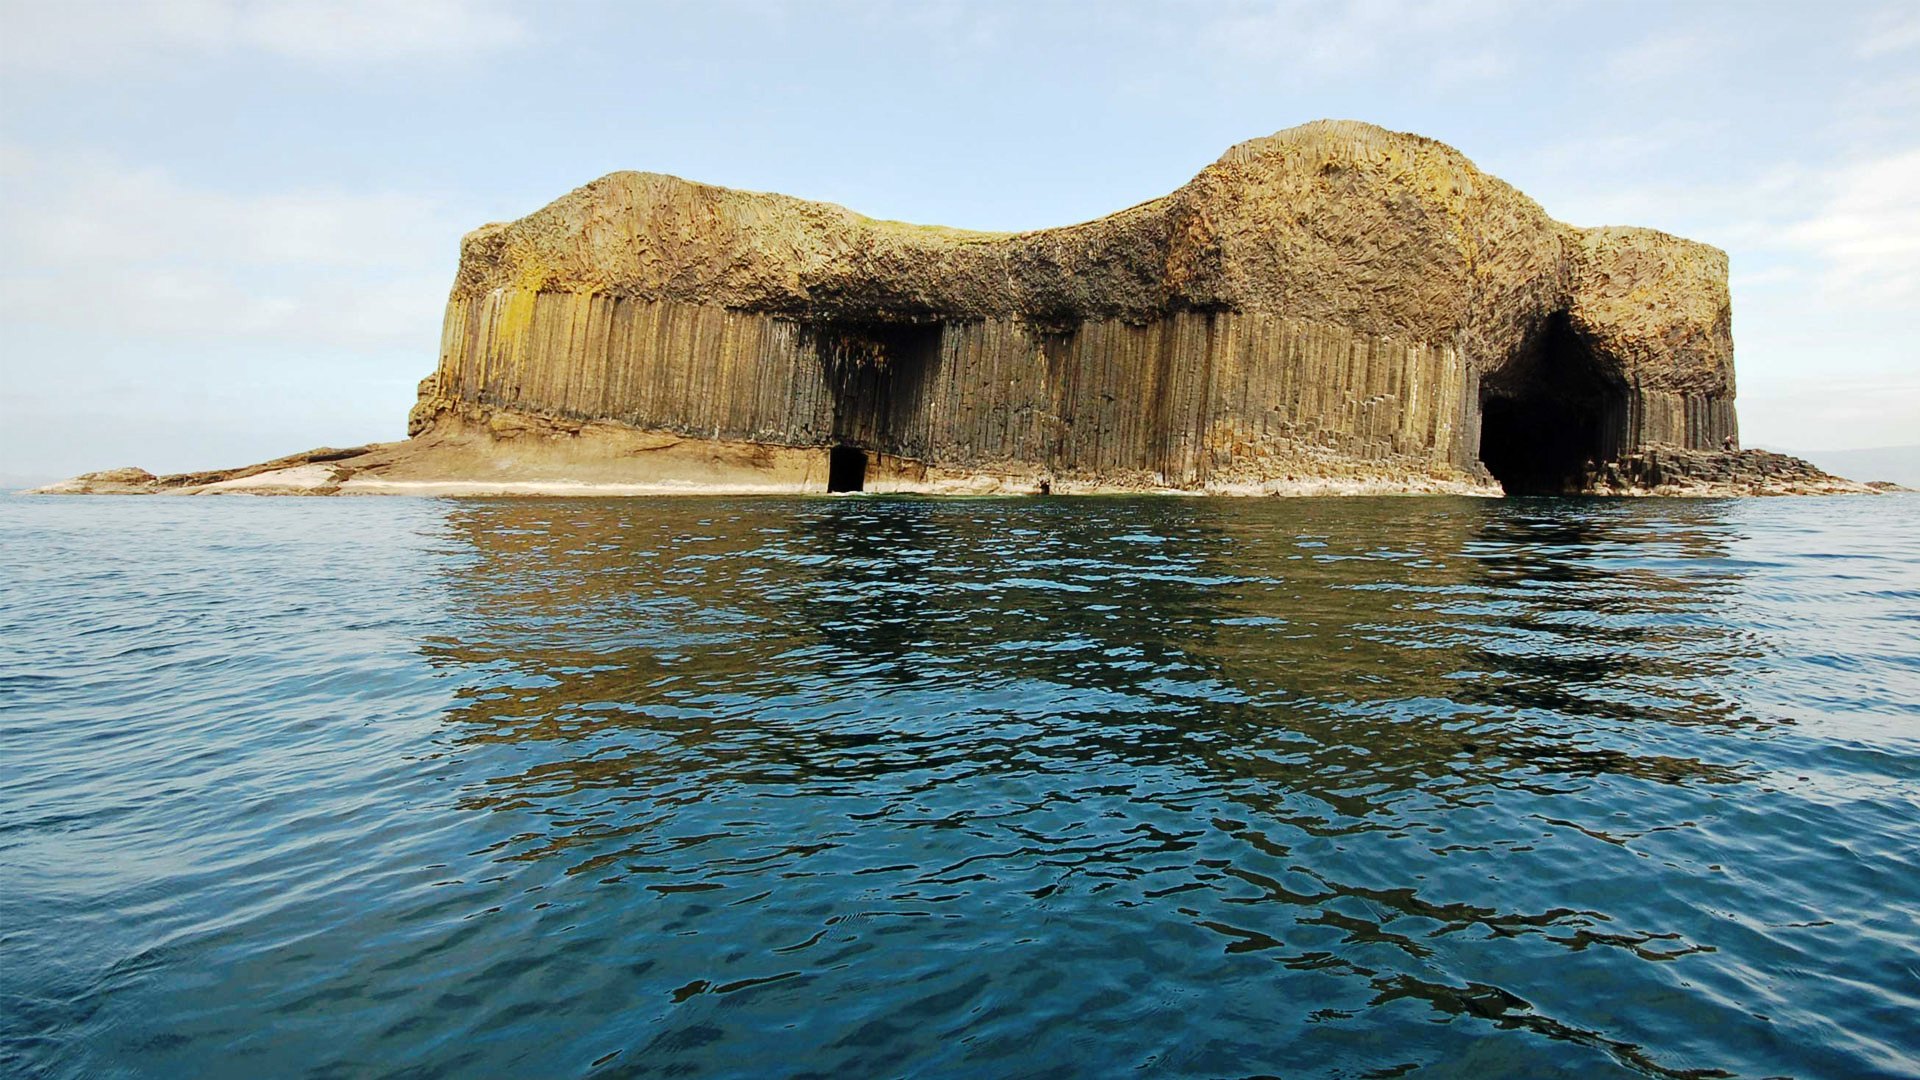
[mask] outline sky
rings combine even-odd
[[[461,234],[485,222],[517,218],[607,171],[637,169],[839,203],[874,217],[1002,231],[1082,222],[1174,189],[1236,142],[1322,117],[1359,119],[1444,140],[1574,225],[1647,225],[1720,246],[1731,254],[1739,412],[1746,443],[1812,451],[1920,443],[1920,3],[1650,3],[1565,0],[1219,0],[1215,2],[688,2],[437,0],[0,1],[0,478],[25,482],[129,464],[164,472],[242,464],[306,448],[400,438],[417,380],[431,372]]]

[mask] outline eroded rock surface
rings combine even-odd
[[[1831,475],[1803,459],[1763,450],[1721,451],[1650,447],[1609,463],[1592,479],[1592,489],[1607,493],[1673,495],[1753,494],[1758,495],[1809,494],[1856,494],[1898,490],[1897,485],[1856,482]]]
[[[340,493],[402,483],[592,484],[621,489],[821,490],[857,458],[858,486],[904,490],[1161,490],[1246,493],[1349,491],[1567,492],[1587,489],[1649,449],[1709,450],[1737,433],[1726,256],[1716,248],[1645,229],[1569,227],[1444,144],[1359,123],[1324,120],[1237,145],[1176,192],[1085,224],[1021,233],[985,233],[874,220],[837,206],[626,171],[598,179],[518,221],[484,226],[464,238],[436,371],[422,382],[406,443],[372,450],[326,479]],[[165,491],[319,477],[290,458],[219,480],[155,481]]]
[[[470,233],[450,304],[442,362],[413,418],[419,432],[463,406],[618,422],[644,429],[799,447],[851,446],[939,467],[1001,474],[1044,473],[1072,485],[1259,491],[1307,473],[1398,476],[1405,484],[1574,489],[1592,465],[1647,444],[1711,447],[1735,432],[1730,314],[1723,252],[1645,229],[1572,229],[1444,144],[1352,122],[1318,122],[1238,145],[1175,193],[1080,226],[994,235],[873,221],[841,208],[633,172],[609,175],[520,220]]]
[[[147,494],[156,489],[159,477],[135,466],[87,473],[36,489],[31,493],[46,494]]]

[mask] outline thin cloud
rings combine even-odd
[[[313,65],[358,65],[399,60],[472,57],[503,49],[522,41],[528,33],[523,19],[496,0],[280,0],[148,0],[133,2],[106,0],[65,0],[59,3],[8,3],[5,35],[0,38],[0,71],[97,75],[106,68],[136,67],[184,57],[255,53]]]
[[[1658,154],[1657,142],[1642,146],[1630,137],[1618,143],[1608,138],[1570,142],[1541,153],[1535,163],[1543,175],[1559,179],[1572,189],[1548,193],[1543,200],[1564,219],[1579,225],[1634,224],[1658,227],[1778,263],[1782,261],[1805,264],[1801,276],[1831,300],[1848,307],[1920,304],[1920,146],[1907,146],[1828,169],[1784,165],[1752,175],[1715,182],[1671,182],[1636,185],[1594,184],[1583,189],[1570,187],[1581,157],[1618,164],[1619,155]]]
[[[1651,35],[1633,46],[1616,51],[1605,59],[1602,70],[1609,84],[1665,84],[1684,85],[1689,78],[1697,78],[1700,67],[1721,52],[1708,37],[1687,31]]]
[[[1920,376],[1884,372],[1870,377],[1776,378],[1757,388],[1744,386],[1739,401],[1742,427],[1749,432],[1764,432],[1802,450],[1819,448],[1842,450],[1912,444],[1914,431],[1920,430]]]
[[[14,198],[0,205],[0,244],[11,256],[0,276],[0,316],[13,325],[33,324],[93,333],[113,329],[174,339],[329,344],[354,348],[431,347],[462,224],[460,217],[434,200],[404,194],[292,191],[239,195],[183,185],[162,170],[129,168],[102,157],[35,156],[15,148],[0,150],[0,173]]]
[[[1868,303],[1899,305],[1920,302],[1920,147],[1855,163],[1831,174],[1827,182],[1828,194],[1817,212],[1784,228],[1782,238],[1786,244],[1810,252],[1829,267],[1825,288]]]
[[[1362,0],[1347,4],[1330,4],[1306,0],[1271,0],[1213,8],[1214,16],[1200,20],[1198,35],[1202,47],[1217,55],[1278,65],[1282,71],[1301,78],[1363,71],[1383,61],[1405,62],[1409,56],[1435,56],[1435,70],[1455,80],[1498,76],[1510,69],[1506,58],[1483,44],[1521,8],[1508,0]],[[1466,63],[1441,63],[1439,58],[1465,56]]]
[[[1861,57],[1878,57],[1920,47],[1920,11],[1904,6],[1879,12],[1871,21],[1867,32],[1860,41],[1856,49]]]

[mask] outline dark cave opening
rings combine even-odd
[[[829,493],[846,492],[858,492],[863,490],[868,463],[868,454],[859,448],[848,446],[834,446],[829,453],[828,488]]]
[[[943,323],[837,321],[813,324],[806,329],[824,367],[833,402],[832,435],[837,443],[877,451],[911,456],[911,448],[899,445],[899,437],[914,426],[912,420],[924,406],[926,387],[939,362]]]
[[[1588,436],[1591,418],[1575,406],[1549,398],[1489,396],[1484,400],[1480,457],[1483,463],[1508,495],[1563,494],[1580,489],[1590,461],[1598,461],[1596,441]]]
[[[1627,388],[1617,377],[1610,374],[1571,328],[1563,312],[1554,317],[1521,355],[1484,381],[1481,390],[1480,461],[1509,495],[1551,495],[1583,491],[1596,467],[1620,454],[1625,431]]]

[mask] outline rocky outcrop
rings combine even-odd
[[[342,449],[324,447],[254,465],[231,469],[157,476],[144,469],[130,467],[89,473],[32,490],[32,494],[189,494],[242,492],[252,494],[334,494],[342,480],[353,474],[370,455],[386,447],[375,445]],[[405,444],[386,444],[395,448]],[[356,465],[344,464],[355,459]]]
[[[338,486],[415,480],[563,483],[585,477],[612,487],[674,490],[688,485],[746,490],[1165,490],[1213,492],[1585,490],[1613,464],[1653,447],[1706,450],[1737,434],[1726,256],[1715,248],[1644,229],[1573,229],[1444,144],[1359,123],[1326,121],[1239,144],[1174,193],[1081,225],[1020,233],[984,233],[873,220],[837,206],[626,171],[598,179],[518,221],[484,226],[464,238],[437,370],[422,382],[404,450],[382,450]]]
[[[1832,475],[1801,459],[1764,450],[1726,451],[1687,450],[1668,447],[1650,447],[1608,463],[1590,480],[1590,489],[1607,494],[1706,495],[1860,494],[1900,490],[1897,485],[1856,482]]]
[[[159,477],[135,466],[91,472],[31,490],[32,494],[150,494],[158,488]]]
[[[1083,225],[1018,234],[984,234],[875,221],[833,206],[632,172],[609,175],[518,221],[469,234],[449,308],[441,364],[413,418],[416,433],[465,407],[624,423],[635,428],[794,447],[847,446],[954,470],[1053,477],[1054,485],[1257,490],[1325,471],[1474,488],[1572,489],[1591,465],[1644,445],[1712,446],[1734,431],[1731,333],[1724,253],[1646,229],[1573,230],[1445,145],[1360,124],[1323,121],[1238,145],[1174,194]]]

